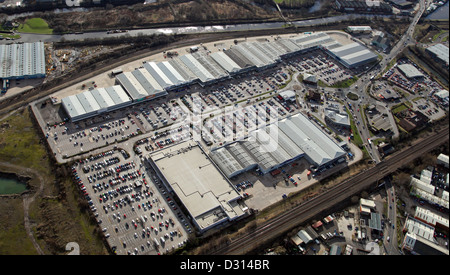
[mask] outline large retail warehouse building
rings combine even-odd
[[[175,144],[149,154],[146,159],[149,164],[153,167],[162,181],[169,191],[173,191],[187,210],[191,217],[193,222],[201,233],[222,223],[232,221],[245,216],[247,208],[246,205],[239,201],[241,196],[232,185],[195,141],[190,140],[182,143]]]

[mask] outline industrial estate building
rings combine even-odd
[[[312,164],[318,167],[324,166],[340,159],[345,159],[346,152],[326,135],[307,118],[302,114],[296,114],[269,126],[258,129],[245,140],[235,142],[211,151],[211,157],[229,179],[239,174],[252,169],[257,169],[264,174],[268,173],[289,163],[304,157]]]
[[[397,66],[400,71],[409,79],[422,79],[425,77],[424,74],[420,72],[417,68],[410,64],[402,64]]]
[[[328,50],[328,53],[339,61],[348,68],[354,68],[368,63],[377,60],[378,56],[369,50],[364,46],[360,44],[355,42],[353,43],[331,49]]]
[[[327,34],[322,32],[299,35],[293,38],[277,39],[271,42],[244,42],[234,46],[229,49],[209,54],[200,51],[173,58],[168,61],[158,62],[144,62],[143,66],[130,72],[123,72],[116,75],[116,84],[121,86],[134,103],[166,96],[169,91],[175,90],[181,87],[197,83],[203,87],[229,78],[234,75],[247,72],[251,70],[262,70],[274,66],[284,58],[293,55],[316,49],[322,49],[336,58],[345,66],[349,68],[357,67],[376,60],[377,56],[365,47],[357,43],[343,46]],[[74,117],[70,114],[77,114],[85,113],[84,117],[88,117],[88,113],[95,116],[95,112],[86,112],[80,110],[67,113],[73,121]],[[65,106],[66,110],[75,108],[79,105]],[[63,105],[69,101],[63,99]]]
[[[71,117],[72,121],[77,121],[100,114],[104,112],[113,110],[128,106],[132,103],[132,100],[119,84],[111,87],[94,89],[86,91],[80,94],[68,96],[62,99],[62,105],[69,116]]]
[[[443,44],[439,43],[437,44],[436,44],[427,48],[426,51],[428,53],[437,61],[441,63],[442,63],[442,65],[448,69],[449,65],[449,48]]]
[[[5,45],[0,45],[0,79],[6,80],[7,79],[17,79],[38,78],[42,78],[46,76],[44,42],[35,42],[33,43],[21,43]]]
[[[229,222],[240,218],[246,216],[248,207],[240,201],[241,196],[229,181],[215,165],[208,156],[195,141],[191,140],[175,144],[149,154],[145,160],[151,165],[168,190],[173,192],[187,210],[193,222],[201,233],[209,229],[225,222]]]

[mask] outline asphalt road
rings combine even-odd
[[[426,8],[426,0],[420,0],[420,8],[412,20],[406,32],[388,54],[383,56],[383,58],[378,65],[375,66],[359,78],[351,88],[346,90],[346,93],[352,92],[358,95],[360,100],[351,102],[356,105],[358,103],[362,105],[370,104],[371,97],[366,92],[368,87],[371,83],[371,77],[375,76],[384,71],[388,64],[402,51],[408,46],[416,43],[413,37],[414,29]],[[355,105],[354,112],[356,125],[366,148],[374,162],[378,164],[381,160],[379,153],[376,147],[370,142],[368,140],[371,136],[367,127],[365,127],[364,119],[360,112],[356,111],[357,107]]]
[[[66,34],[62,35],[56,34],[46,34],[18,33],[22,36],[15,41],[25,42],[35,42],[39,41],[46,42],[57,42],[63,40],[77,40],[93,38],[97,39],[99,38],[146,35],[157,34],[167,34],[202,33],[210,33],[226,31],[245,31],[262,30],[283,28],[286,23],[284,22],[258,23],[203,26],[172,27],[150,28],[143,29],[129,30],[127,32],[113,33],[107,33],[107,31],[83,32],[76,34]],[[388,17],[393,17],[389,15],[351,14],[346,14],[337,16],[312,19],[295,21],[290,22],[294,25],[300,27],[304,27],[329,24],[333,23],[361,18]],[[0,44],[10,43],[10,40],[0,40]]]

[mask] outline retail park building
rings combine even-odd
[[[116,84],[122,88],[106,89],[108,92],[92,92],[96,89],[86,91],[81,94],[62,99],[62,104],[71,120],[76,121],[92,117],[106,110],[121,108],[128,105],[165,96],[168,92],[197,83],[204,86],[219,82],[230,78],[234,75],[254,70],[263,70],[277,65],[282,59],[292,55],[298,54],[317,49],[322,49],[348,68],[354,68],[375,61],[378,57],[365,47],[356,42],[346,45],[341,44],[324,32],[304,34],[291,38],[283,38],[268,42],[246,42],[240,43],[226,50],[209,54],[198,52],[191,53],[160,62],[145,62],[141,67],[129,72],[119,73],[116,77]],[[113,103],[108,97],[119,97],[123,99]],[[82,99],[93,97],[97,103]],[[99,102],[109,102],[106,106]],[[114,90],[117,96],[109,93]],[[99,96],[88,95],[94,93]]]

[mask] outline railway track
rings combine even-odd
[[[404,164],[409,162],[447,141],[449,137],[449,128],[448,127],[422,141],[394,154],[389,158],[366,170],[334,186],[325,192],[291,209],[276,217],[271,219],[260,225],[254,230],[234,239],[227,245],[217,249],[212,254],[223,255],[236,255],[245,254],[251,251],[264,242],[277,237],[299,224],[308,220],[321,212],[333,206],[359,192],[366,189],[376,181],[394,172]]]

